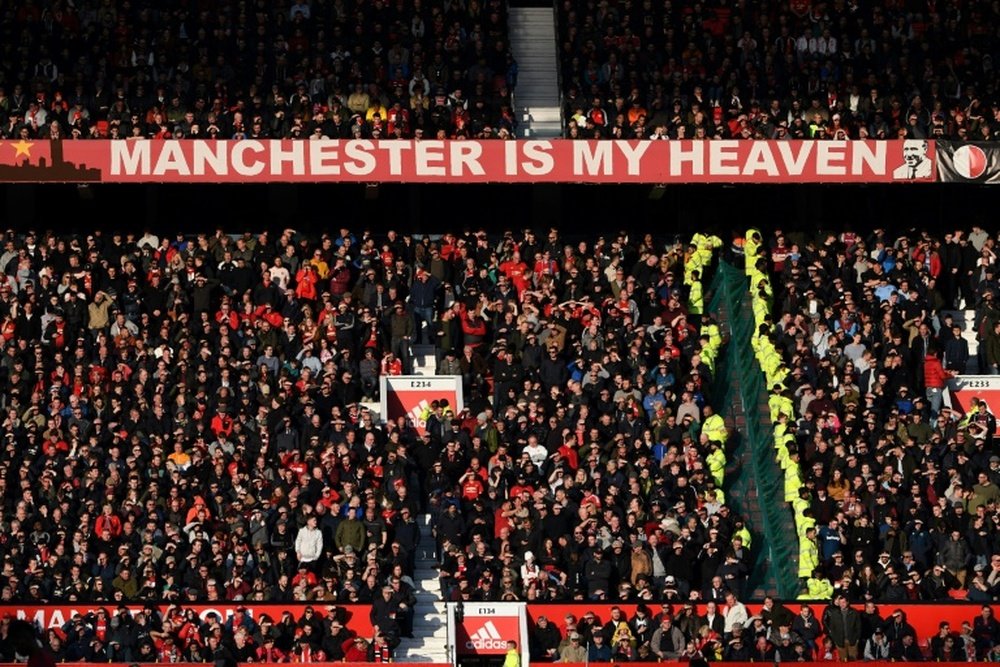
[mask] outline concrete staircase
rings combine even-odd
[[[551,7],[510,7],[508,25],[512,52],[518,64],[518,78],[514,96],[514,110],[519,121],[518,134],[519,138],[545,139],[561,136],[563,127],[561,116],[555,14]]]
[[[727,448],[727,467],[725,474],[726,501],[745,521],[752,538],[748,564],[751,571],[743,593],[744,600],[760,600],[768,595],[790,600],[798,594],[796,578],[789,576],[787,570],[797,564],[797,548],[790,554],[778,553],[768,535],[796,535],[793,514],[769,481],[784,479],[769,443],[773,442],[767,397],[749,341],[754,321],[743,273],[728,265],[719,265],[717,279],[712,282],[710,306],[728,343],[718,360],[713,389],[713,402],[725,419],[731,433]],[[756,451],[754,437],[767,443],[765,452]],[[768,523],[768,516],[774,518],[773,525]],[[792,539],[792,546],[797,547],[797,540]]]
[[[420,516],[421,536],[415,565],[414,580],[417,586],[415,614],[413,628],[414,638],[403,638],[395,653],[395,662],[449,663],[446,606],[442,596],[434,550],[434,539],[431,533],[431,519],[429,513]]]
[[[428,376],[435,375],[437,362],[436,357],[436,347],[433,345],[427,345],[415,344],[411,346],[411,355],[413,371],[413,375]]]
[[[734,371],[733,367],[739,365],[730,361],[736,356],[727,349],[719,358],[715,380],[717,384],[713,403],[718,406],[726,421],[731,433],[727,448],[727,465],[725,477],[726,502],[744,519],[747,529],[751,532],[752,540],[748,564],[752,570],[743,593],[745,599],[758,600],[768,595],[777,595],[777,589],[768,551],[765,547],[766,540],[758,490],[753,473],[753,451],[747,438],[747,419],[746,408],[741,397],[739,373]],[[731,317],[726,299],[719,297],[715,311],[719,326],[731,336]],[[740,341],[730,342],[737,346]]]

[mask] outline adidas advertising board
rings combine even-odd
[[[395,421],[404,416],[421,435],[425,432],[427,420],[432,412],[433,401],[447,401],[447,407],[454,415],[458,415],[464,407],[461,380],[459,376],[383,376],[381,378],[381,414],[386,421]]]
[[[507,641],[515,640],[522,657],[522,666],[528,664],[527,627],[526,607],[524,603],[512,602],[469,602],[460,606],[456,603],[448,603],[449,627],[452,631],[450,644],[454,647],[456,656],[487,655],[504,655],[507,650]]]

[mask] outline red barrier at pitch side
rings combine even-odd
[[[449,663],[430,663],[406,662],[407,667],[450,667]],[[249,666],[256,667],[287,667],[288,663],[239,663],[241,667]],[[77,667],[106,667],[108,663],[97,663],[76,662],[64,664],[71,664]],[[173,667],[205,667],[206,663],[169,663]],[[373,667],[379,665],[383,665],[386,663],[362,662],[353,662],[349,664],[359,667]],[[162,667],[163,663],[128,663],[134,667]],[[24,667],[24,663],[0,663],[0,667]],[[315,663],[318,664],[344,664],[339,662],[337,663]]]
[[[959,629],[963,621],[971,621],[980,614],[981,604],[963,602],[951,604],[878,604],[877,607],[883,618],[887,618],[897,609],[902,610],[906,616],[907,621],[915,628],[918,640],[923,641],[937,633],[940,621],[948,621],[954,630]],[[528,609],[529,620],[533,628],[538,616],[543,615],[565,633],[565,616],[572,613],[578,620],[589,611],[593,611],[600,622],[605,623],[610,619],[612,607],[618,606],[630,619],[634,614],[637,604],[622,604],[616,605],[587,603],[585,604],[529,604]],[[821,618],[826,604],[822,602],[809,603],[790,603],[783,605],[788,609],[797,614],[803,604],[809,604],[817,618]],[[748,611],[751,615],[760,611],[761,604],[746,604]],[[645,605],[655,614],[660,613],[661,607],[656,602]],[[696,605],[697,614],[705,614],[705,607],[703,603]],[[674,602],[673,607],[674,613],[679,612],[684,602]],[[997,606],[993,606],[994,616],[1000,610]],[[725,610],[724,605],[720,605],[720,610]],[[860,610],[862,605],[854,605]]]
[[[682,661],[676,661],[672,663],[662,662],[633,662],[604,662],[572,663],[558,663],[565,667],[625,667],[661,667],[665,664],[686,664]],[[763,664],[772,664],[759,662],[723,662],[717,663],[729,667],[759,667]],[[828,667],[833,661],[825,662],[795,662],[796,667],[816,667],[821,666]],[[898,663],[883,661],[866,661],[865,664],[874,667],[896,667]],[[952,662],[934,662],[934,666],[949,667],[957,667],[961,665],[966,665],[970,663]]]
[[[244,608],[257,622],[264,613],[277,623],[286,611],[298,620],[307,606],[312,608],[321,619],[334,608],[322,603],[247,603],[220,602],[177,605],[181,609],[192,609],[203,620],[211,613],[216,613],[224,622],[235,614],[238,609]],[[74,604],[50,604],[46,605],[12,604],[0,605],[0,617],[8,614],[35,622],[44,629],[61,627],[77,613],[84,615],[95,612],[102,607],[112,613],[118,607],[118,603],[78,603]],[[370,619],[370,605],[355,604],[351,605],[336,605],[338,609],[343,610],[344,625],[358,636],[371,637],[373,628]],[[148,605],[132,603],[124,605],[133,613],[141,611]],[[152,604],[162,614],[166,614],[170,604]]]
[[[940,621],[947,621],[958,628],[962,621],[970,621],[979,614],[982,605],[962,602],[951,604],[908,604],[900,605],[882,604],[877,605],[883,617],[887,617],[897,608],[905,612],[908,621],[916,630],[921,640],[936,633]],[[118,606],[113,603],[103,605],[91,603],[38,605],[18,604],[0,605],[0,616],[9,615],[35,621],[44,628],[60,627],[76,613],[87,614],[103,607],[111,611]],[[326,616],[328,607],[320,603],[225,603],[181,605],[185,609],[193,609],[202,619],[214,611],[224,620],[232,616],[238,608],[244,607],[255,620],[265,613],[277,622],[287,610],[298,620],[306,606],[311,606],[319,616]],[[528,615],[532,625],[539,615],[544,615],[562,631],[565,629],[565,615],[572,614],[579,619],[588,611],[594,611],[600,621],[605,622],[609,619],[612,607],[617,606],[630,617],[635,613],[636,604],[587,604],[558,603],[548,604],[536,603],[527,605]],[[337,605],[344,613],[346,626],[358,635],[370,636],[372,632],[368,605]],[[821,617],[825,604],[821,602],[809,603],[817,617]],[[801,603],[794,602],[784,605],[794,613],[798,613]],[[750,614],[760,611],[761,604],[747,604]],[[655,615],[660,612],[660,604],[652,603],[647,605]],[[143,604],[128,604],[128,608],[134,612],[142,610]],[[168,605],[155,605],[161,613],[166,613]],[[704,604],[698,604],[698,614],[704,614]],[[684,603],[674,603],[675,612]],[[994,606],[994,613],[1000,612],[1000,608]]]

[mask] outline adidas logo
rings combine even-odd
[[[425,428],[426,424],[423,418],[423,413],[429,406],[429,402],[426,400],[421,400],[419,404],[412,408],[407,415],[415,428]]]
[[[506,640],[503,639],[492,621],[487,621],[478,631],[471,635],[469,640],[466,644],[466,648],[485,649],[506,649]]]

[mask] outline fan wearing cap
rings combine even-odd
[[[530,550],[525,552],[523,556],[524,561],[520,569],[520,574],[523,587],[526,592],[537,585],[542,575],[542,570],[536,560],[534,553]]]
[[[568,631],[566,639],[561,642],[558,649],[559,658],[561,662],[572,663],[585,663],[588,659],[588,653],[581,634],[575,628]]]
[[[652,652],[661,661],[676,660],[684,650],[687,642],[681,629],[674,624],[672,616],[665,613],[661,618],[659,626],[653,631],[650,641],[650,648]]]

